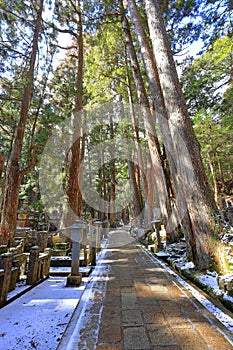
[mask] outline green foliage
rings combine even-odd
[[[200,39],[203,43],[203,47],[199,49],[204,53],[207,47],[211,45],[219,36],[222,37],[228,35],[232,35],[232,23],[233,19],[232,4],[232,0],[173,0],[171,1],[160,1],[163,15],[167,27],[167,31],[171,41],[172,48],[174,53],[184,52],[191,44]]]
[[[218,38],[207,52],[199,58],[195,59],[194,62],[191,61],[184,70],[181,79],[185,96],[189,109],[191,115],[195,115],[201,108],[207,110],[212,109],[217,116],[222,108],[223,96],[223,92],[231,88],[230,84],[231,82],[232,56],[233,38],[228,36],[223,38]]]
[[[35,21],[37,17],[37,8],[31,1],[13,1],[2,1],[0,11],[1,28],[0,37],[0,74],[0,134],[0,146],[7,156],[11,149],[12,140],[15,133],[19,115],[21,109],[24,89],[26,72],[29,62],[29,56],[31,48]],[[27,161],[29,145],[34,145],[33,138],[36,143],[40,144],[41,148],[46,140],[49,128],[47,128],[53,119],[51,109],[49,114],[48,109],[45,102],[46,96],[45,92],[48,76],[51,70],[51,65],[54,53],[54,48],[53,43],[55,39],[54,35],[49,27],[44,26],[40,38],[40,43],[38,59],[34,76],[34,89],[25,132],[25,139],[21,165],[23,167],[27,165]],[[47,1],[45,1],[46,10],[49,8]],[[42,123],[45,128],[42,132]]]
[[[89,99],[88,97],[88,102],[92,104],[109,101],[117,95],[121,95],[123,96],[127,95],[126,76],[125,54],[124,45],[121,45],[124,41],[122,29],[120,23],[106,23],[101,29],[97,31],[95,35],[86,38],[86,44],[87,48],[86,53],[84,81]]]
[[[214,166],[218,182],[223,179],[228,180],[231,178],[232,154],[233,153],[231,140],[233,139],[232,124],[232,83],[231,71],[232,67],[232,47],[233,43],[232,38],[228,36],[223,38],[218,38],[204,55],[197,59],[185,69],[182,77],[183,87],[190,113],[193,118],[195,131],[201,146],[201,152],[210,182],[212,181],[213,174],[211,174],[210,163]],[[222,168],[223,174],[220,173]]]

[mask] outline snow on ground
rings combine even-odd
[[[163,251],[156,253],[156,257],[157,256],[162,259],[167,258],[170,263],[174,263],[181,270],[186,270],[187,272],[192,274],[192,270],[196,267],[193,263],[194,262],[186,261],[186,248],[185,241],[181,240],[180,242],[171,244],[166,247],[166,242],[163,242],[166,249]],[[227,291],[219,288],[218,279],[217,281],[218,275],[216,271],[212,271],[207,270],[207,271],[201,273],[195,274],[196,278],[204,285],[213,291],[216,296],[220,296],[224,299],[231,302],[233,306],[233,297],[229,295]],[[223,243],[226,239],[226,236],[229,241],[229,237],[233,239],[233,228],[230,228],[227,233],[222,236]],[[233,277],[233,273],[229,273],[229,280],[231,281]],[[227,280],[227,275],[225,275],[225,280]],[[233,240],[232,244],[233,246]]]
[[[29,350],[33,349],[42,350],[55,350],[60,339],[79,301],[89,278],[83,278],[83,284],[79,287],[65,287],[66,277],[51,277],[35,287],[23,295],[7,305],[0,310],[0,350]]]
[[[89,278],[84,278],[81,287],[65,287],[66,277],[51,277],[7,305],[0,310],[0,350],[30,350],[34,349],[41,350],[52,350],[56,349],[59,342],[73,313],[76,306],[84,316],[86,307],[91,307],[92,303],[87,306],[79,302],[83,292],[87,289],[88,298],[93,299],[92,294],[92,287],[99,288],[100,293],[104,293],[105,280],[107,277],[107,272],[103,267],[104,262],[102,260],[106,251],[103,249],[98,257],[98,265]],[[151,258],[156,260],[188,290],[192,293],[195,298],[211,312],[233,333],[233,319],[224,313],[214,305],[206,298],[160,260],[147,251]],[[220,294],[233,303],[233,298],[228,295],[218,288],[217,275],[213,272],[207,271],[198,276],[200,281],[214,290],[216,294]],[[74,334],[77,338],[82,328],[87,326],[90,320],[84,318],[84,324],[76,323],[72,337],[70,333],[68,335],[70,348],[72,348]],[[177,261],[181,269],[185,269],[189,270],[194,267],[192,263],[183,260],[183,251],[180,257],[177,253]],[[23,291],[27,287],[23,282],[17,286],[16,290],[9,293],[8,299],[14,297],[16,293]],[[68,341],[62,349],[67,349]]]
[[[217,273],[206,271],[206,273],[203,273],[198,276],[197,276],[200,282],[210,288],[211,288],[215,295],[219,296],[218,295],[223,297],[223,299],[230,301],[232,304],[233,306],[233,297],[228,294],[228,292],[221,289],[219,287],[217,280]]]
[[[94,349],[98,337],[98,333],[100,325],[100,318],[102,306],[102,301],[106,291],[109,270],[108,261],[105,257],[107,250],[105,249],[100,252],[98,259],[98,263],[90,276],[90,280],[81,299],[76,311],[57,349],[62,350],[85,349]],[[84,333],[87,337],[83,336]]]
[[[26,284],[26,280],[22,279],[17,285],[16,289],[8,294],[8,301],[17,298],[7,305],[0,309],[0,350],[31,350],[35,349],[40,350],[52,350],[56,349],[75,309],[79,306],[81,297],[86,289],[90,288],[94,282],[98,283],[99,279],[104,278],[106,271],[100,272],[103,264],[99,263],[100,267],[97,266],[89,277],[83,277],[81,286],[77,287],[66,287],[67,277],[58,277],[52,276],[38,285],[32,288]],[[50,269],[54,272],[58,270],[63,273],[69,271],[71,267],[59,268]],[[106,251],[104,249],[97,255],[97,261],[102,259]],[[102,249],[107,244],[105,239],[101,245]],[[25,293],[19,297],[20,293]],[[86,268],[81,267],[80,270]]]

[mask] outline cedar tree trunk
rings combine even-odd
[[[168,117],[168,122],[171,133],[173,144],[174,157],[176,164],[178,175],[178,185],[182,190],[184,196],[183,200],[186,201],[187,209],[190,219],[190,224],[192,228],[191,245],[194,245],[196,249],[196,256],[194,256],[194,261],[198,268],[208,268],[213,252],[210,247],[210,243],[215,234],[215,222],[217,209],[214,201],[213,194],[210,190],[207,180],[200,154],[199,146],[197,142],[187,110],[175,66],[159,5],[157,0],[145,0],[145,6],[154,55],[156,63],[163,96]]]
[[[14,245],[14,238],[17,220],[18,198],[19,189],[24,172],[20,169],[20,161],[26,124],[31,101],[33,91],[35,64],[37,55],[39,35],[41,28],[43,5],[44,0],[40,0],[38,9],[38,13],[33,36],[32,47],[28,71],[26,73],[25,79],[26,83],[24,87],[19,119],[14,141],[7,168],[6,175],[6,182],[3,205],[1,224],[1,238],[0,240],[2,244]]]

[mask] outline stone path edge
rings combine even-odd
[[[149,251],[142,245],[138,242],[138,247],[150,257],[150,259],[157,263],[166,270],[168,274],[173,276],[176,280],[179,286],[190,298],[190,299],[194,298],[195,302],[197,302],[202,308],[205,317],[213,323],[212,319],[214,316],[215,321],[218,325],[218,329],[220,333],[224,334],[231,345],[233,346],[233,317],[232,313],[228,310],[226,310],[227,314],[225,314],[225,307],[220,305],[216,306],[216,301],[188,280],[186,281],[184,277],[179,275],[177,271],[175,271],[167,264],[156,257],[153,253]],[[229,322],[231,326],[232,330],[231,332],[226,326]],[[214,312],[210,311],[210,307],[216,311]],[[222,313],[225,315],[221,317]]]
[[[78,343],[77,339],[73,339],[78,335],[77,329],[79,326],[79,322],[85,312],[86,300],[82,297],[88,298],[91,293],[93,286],[96,277],[102,277],[98,273],[102,268],[104,264],[99,261],[104,258],[106,251],[103,249],[106,245],[106,240],[102,246],[101,251],[98,256],[96,262],[97,264],[89,276],[85,288],[79,301],[75,309],[74,310],[62,336],[60,341],[57,346],[57,350],[73,350],[73,343]],[[101,319],[101,311],[98,318]],[[105,275],[106,281],[107,285],[107,275]],[[100,329],[98,327],[97,331]],[[105,290],[104,293],[105,296]],[[100,321],[99,324],[100,326]]]

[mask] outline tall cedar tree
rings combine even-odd
[[[145,0],[145,6],[154,55],[156,63],[163,96],[168,117],[168,124],[172,136],[174,157],[178,174],[177,184],[183,191],[183,199],[186,203],[190,222],[190,231],[188,236],[191,246],[195,247],[196,253],[193,257],[196,266],[200,268],[207,268],[211,262],[211,256],[216,253],[211,250],[211,241],[215,235],[216,212],[217,212],[212,192],[210,190],[204,170],[200,154],[199,146],[197,142],[187,110],[178,78],[172,54],[163,21],[158,2],[155,0]]]
[[[21,104],[21,108],[17,128],[11,153],[9,159],[6,174],[6,183],[3,204],[1,223],[1,243],[3,244],[14,245],[14,237],[16,226],[17,218],[18,198],[19,190],[22,178],[28,169],[22,170],[20,167],[20,162],[25,130],[29,110],[33,92],[35,66],[38,48],[39,35],[41,30],[43,5],[44,0],[40,0],[37,11],[37,17],[35,25],[30,58],[29,65],[25,78],[25,82]]]

